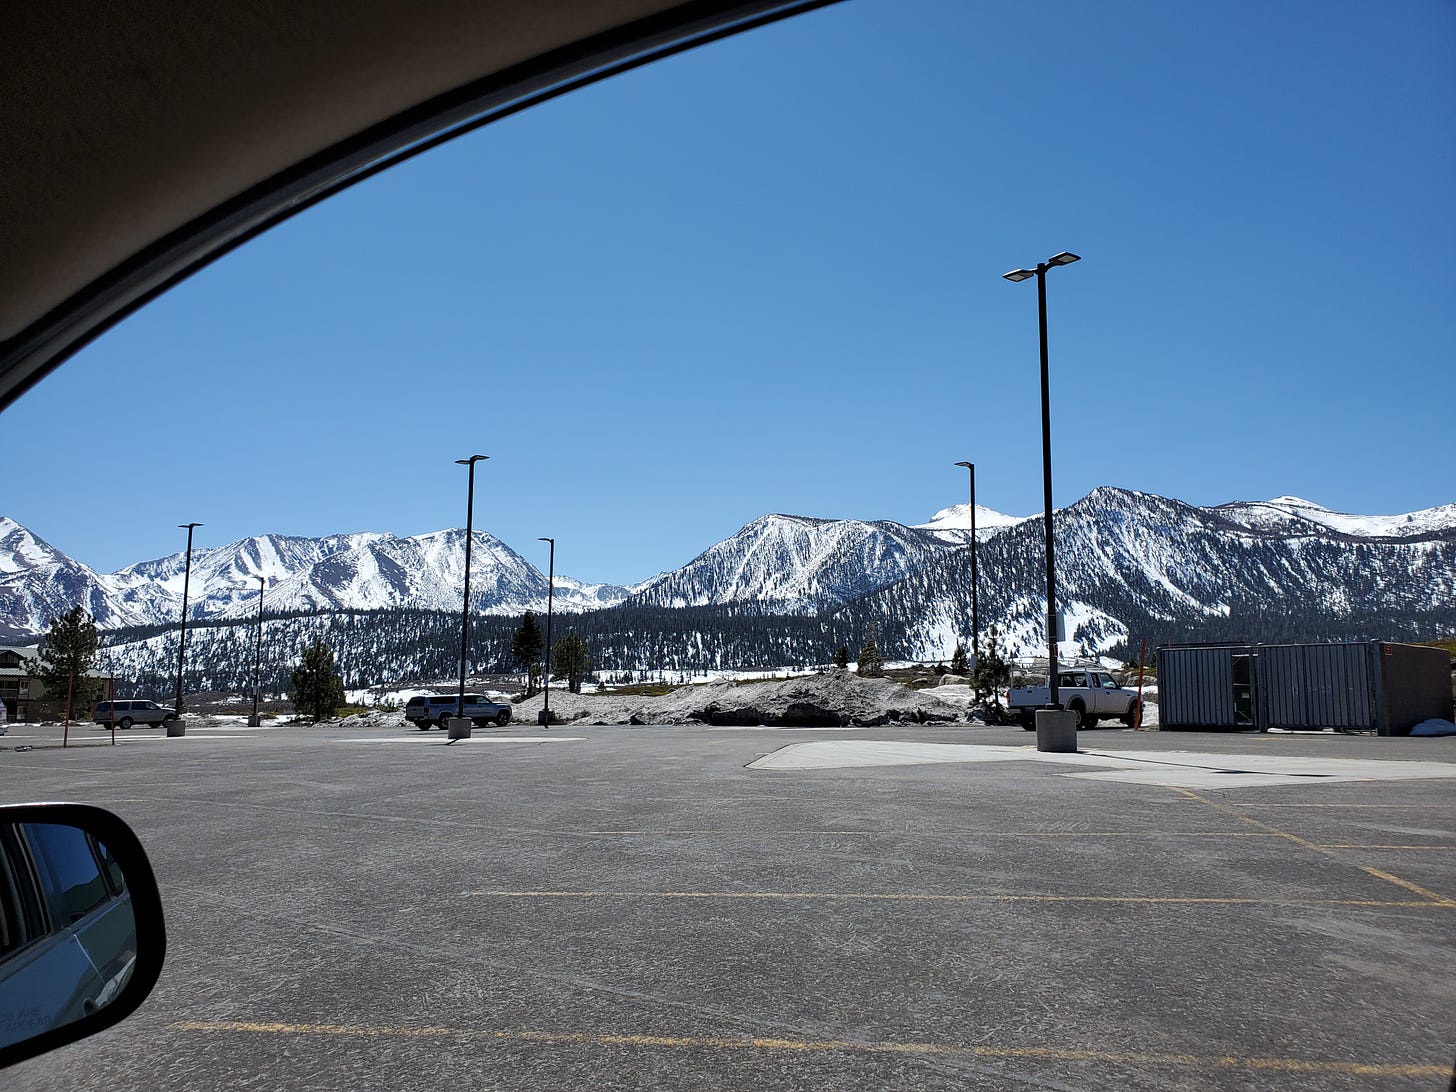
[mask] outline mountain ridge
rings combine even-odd
[[[1348,622],[1360,612],[1440,618],[1444,603],[1456,602],[1456,503],[1393,516],[1357,516],[1291,497],[1201,507],[1135,490],[1105,485],[1056,513],[1059,600],[1088,647],[1106,647],[1126,638],[1129,627],[1159,622],[1186,628],[1213,627],[1266,601]],[[767,513],[677,568],[632,585],[593,584],[557,575],[553,603],[563,614],[625,606],[645,610],[731,607],[748,603],[765,614],[834,615],[889,625],[930,656],[968,633],[968,505],[944,508],[924,525]],[[403,538],[384,532],[358,532],[314,538],[269,534],[194,550],[189,615],[193,620],[250,618],[257,610],[260,574],[266,579],[265,611],[299,614],[405,609],[459,611],[464,531],[447,529]],[[0,640],[32,639],[54,615],[79,602],[108,630],[172,624],[180,614],[182,553],[98,574],[11,519],[0,517]],[[982,628],[998,620],[1013,647],[1033,648],[1044,641],[1044,568],[1041,515],[1013,517],[982,508],[977,511]],[[472,543],[471,608],[478,614],[513,615],[546,608],[547,580],[539,570],[488,531],[477,531]]]

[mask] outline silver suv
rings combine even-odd
[[[156,703],[148,700],[118,700],[97,702],[92,720],[99,725],[108,726],[114,721],[118,728],[129,729],[135,724],[164,725],[179,718],[175,709],[160,706]]]
[[[408,702],[405,709],[405,718],[423,731],[434,725],[444,728],[448,719],[456,715],[459,701],[459,694],[414,696]],[[467,693],[464,697],[464,716],[472,720],[477,727],[484,727],[488,722],[503,727],[510,723],[512,708],[509,704],[493,702],[483,695]]]

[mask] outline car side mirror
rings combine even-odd
[[[123,820],[102,808],[80,804],[0,805],[0,1069],[94,1034],[117,1023],[136,1010],[158,981],[165,955],[166,943],[162,906],[153,871],[139,840]]]

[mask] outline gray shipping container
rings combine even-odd
[[[1193,646],[1165,646],[1158,649],[1159,716],[1162,727],[1235,728],[1371,731],[1384,735],[1403,735],[1423,719],[1452,719],[1450,656],[1441,649],[1382,642],[1336,644]]]

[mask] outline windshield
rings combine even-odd
[[[0,593],[21,666],[3,668],[5,800],[86,798],[126,817],[152,855],[168,916],[170,955],[157,993],[113,1031],[17,1067],[17,1088],[1433,1088],[1451,1072],[1456,748],[1451,699],[1456,538],[1448,471],[1420,439],[1449,435],[1451,402],[1436,390],[1451,340],[1453,271],[1429,258],[1456,230],[1447,132],[1453,16],[1443,7],[1090,5],[1003,6],[842,4],[637,70],[519,113],[376,177],[265,233],[138,312],[6,410],[6,441],[29,458],[0,517]],[[98,526],[98,491],[166,520]],[[118,61],[102,92],[167,71]],[[107,872],[95,861],[77,897],[105,898]]]

